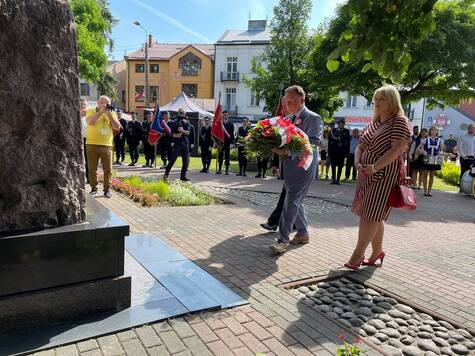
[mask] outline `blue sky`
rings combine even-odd
[[[156,41],[164,43],[215,43],[220,36],[228,29],[245,29],[250,15],[252,19],[259,19],[272,18],[272,10],[279,0],[109,0],[109,5],[112,13],[120,22],[114,27],[112,36],[115,42],[115,49],[109,58],[114,59],[121,59],[126,51],[130,52],[140,47],[145,40],[145,31],[133,25],[133,21],[139,21],[146,30],[150,31]],[[324,18],[332,15],[336,5],[345,0],[312,0],[313,6],[309,24],[310,28],[315,28]]]

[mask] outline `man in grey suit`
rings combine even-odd
[[[307,170],[298,166],[300,159],[301,153],[290,153],[288,149],[273,148],[273,151],[281,157],[284,173],[284,184],[287,193],[285,199],[282,214],[279,223],[279,236],[276,243],[270,246],[271,250],[277,254],[281,254],[286,251],[289,243],[294,244],[305,244],[309,242],[308,225],[303,205],[303,201],[315,176],[318,163],[318,148],[316,148],[313,154],[313,159]],[[311,144],[318,147],[321,138],[322,130],[322,120],[319,115],[309,110],[305,106],[305,93],[302,87],[298,86],[291,86],[286,89],[284,98],[286,106],[292,120],[297,127],[307,134]],[[289,236],[295,222],[297,232],[291,242]]]

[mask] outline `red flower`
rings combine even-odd
[[[346,338],[346,332],[343,331],[343,332],[338,335],[338,339],[341,339],[339,340],[344,341]]]

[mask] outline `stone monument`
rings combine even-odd
[[[25,0],[19,1],[1,0],[0,5],[0,52],[2,56],[0,63],[0,213],[0,233],[20,231],[79,223],[85,221],[85,195],[80,122],[78,108],[79,91],[77,53],[73,20],[67,0],[59,1]]]
[[[45,323],[60,322],[102,312],[113,312],[130,306],[130,277],[124,277],[124,238],[129,232],[129,227],[97,202],[91,201],[86,204],[81,129],[79,114],[79,86],[77,52],[73,17],[67,0],[0,0],[0,51],[2,58],[0,62],[0,334],[18,328],[39,326]]]

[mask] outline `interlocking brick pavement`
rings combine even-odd
[[[309,277],[330,275],[340,269],[354,248],[357,234],[357,220],[350,210],[355,184],[333,186],[320,181],[313,185],[305,202],[308,209],[311,239],[309,244],[292,248],[285,254],[278,257],[272,256],[268,247],[277,234],[264,232],[259,226],[270,213],[282,187],[282,181],[271,179],[240,178],[192,173],[189,178],[232,203],[205,207],[143,208],[117,194],[111,199],[97,199],[129,223],[132,232],[154,233],[249,301],[250,305],[223,311],[198,313],[96,339],[98,348],[91,350],[104,355],[121,354],[138,355],[142,354],[243,355],[263,352],[267,354],[322,355],[334,354],[342,328],[278,286],[283,283]],[[354,273],[355,276],[460,322],[467,327],[475,327],[475,236],[474,232],[475,200],[460,195],[440,192],[435,192],[433,199],[420,197],[418,209],[414,212],[393,211],[385,229],[385,248],[387,255],[383,268],[366,268]],[[55,349],[56,355],[82,354],[78,344]],[[363,344],[364,354],[375,355],[380,353]],[[173,223],[176,221],[187,221],[186,225]],[[157,171],[149,170],[147,174],[153,176]]]

